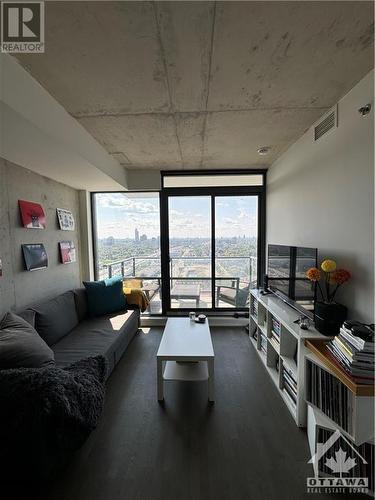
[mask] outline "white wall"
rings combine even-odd
[[[79,229],[80,225],[78,191],[65,185],[61,184],[4,160],[0,157],[0,256],[3,266],[3,275],[0,279],[0,318],[8,309],[19,309],[43,299],[55,296],[67,290],[80,286],[80,240]],[[47,226],[44,230],[24,228],[21,223],[18,205],[19,199],[41,203],[46,214]],[[30,272],[25,271],[21,247],[22,243],[44,243],[47,252],[49,261],[47,269]],[[58,241],[70,240],[74,241],[77,251],[77,262],[64,265],[60,263]],[[72,210],[76,223],[76,230],[71,232],[59,230],[56,212],[57,207]]]
[[[353,274],[353,280],[342,287],[337,296],[337,301],[348,305],[350,317],[365,321],[374,321],[374,109],[367,117],[361,117],[357,110],[369,101],[374,106],[374,71],[372,71],[351,90],[338,104],[338,128],[314,143],[312,127],[273,164],[268,173],[267,186],[267,243],[318,247],[320,258],[330,257],[337,260],[338,266],[348,268]]]

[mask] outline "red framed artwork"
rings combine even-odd
[[[25,228],[40,229],[46,229],[46,219],[45,214],[43,208],[40,204],[23,200],[18,200],[19,206],[22,223]]]
[[[61,241],[60,243],[59,241],[60,253],[61,261],[63,264],[67,264],[76,262],[76,254],[75,245],[73,241]]]

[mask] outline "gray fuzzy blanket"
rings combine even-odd
[[[104,383],[106,371],[106,359],[102,356],[84,359],[64,369],[55,367],[10,369],[0,371],[0,475],[0,481],[16,475],[18,479],[45,479],[56,473],[67,461],[73,452],[81,446],[96,426],[103,407],[105,390]]]

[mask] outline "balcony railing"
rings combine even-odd
[[[120,276],[128,278],[134,278],[153,279],[157,278],[161,279],[160,262],[160,257],[137,257],[133,256],[106,264],[99,267],[99,279],[110,278],[114,276]],[[256,256],[234,257],[215,257],[216,262],[240,260],[248,261],[248,267],[249,273],[242,277],[247,277],[248,281],[252,281],[256,274],[256,266],[257,260]],[[206,261],[210,271],[211,257],[174,257],[170,259],[170,275],[171,279],[183,279],[190,278],[190,276],[173,276],[174,264],[177,261]],[[154,272],[150,272],[150,264],[152,261],[156,263],[157,270]],[[211,279],[209,276],[194,276],[194,279],[204,280]],[[139,268],[141,264],[148,264],[146,272]],[[234,279],[228,276],[220,276],[220,271],[216,278]],[[241,276],[236,277],[241,279]]]
[[[176,269],[177,261],[185,262],[190,261],[190,265],[186,265],[184,271],[193,271],[194,261],[200,268],[206,261],[208,273],[211,273],[211,257],[174,257],[170,259],[170,269],[171,291],[175,285],[199,285],[199,307],[211,307],[211,290],[212,282],[215,281],[215,307],[241,307],[245,304],[238,304],[238,299],[241,295],[241,290],[247,290],[252,287],[256,286],[257,276],[257,258],[252,256],[244,257],[216,257],[216,263],[220,262],[221,269],[217,271],[215,278],[194,274],[194,276],[184,276],[180,269]],[[157,308],[161,308],[161,298],[160,294],[161,280],[160,257],[137,257],[133,256],[103,265],[99,269],[99,280],[116,276],[120,276],[125,279],[142,279],[144,288],[151,301],[150,311],[156,312],[156,302],[160,302]],[[237,272],[238,264],[240,260],[244,261],[241,266],[241,270]],[[237,262],[237,266],[230,265],[229,262]],[[223,275],[226,266],[229,274]],[[229,295],[232,290],[232,299],[225,294]],[[179,307],[176,303],[171,307]]]

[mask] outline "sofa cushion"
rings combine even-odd
[[[73,291],[74,295],[77,314],[79,322],[82,321],[87,318],[88,314],[87,292],[85,288],[80,288]]]
[[[49,346],[53,345],[70,332],[78,323],[78,318],[75,303],[73,291],[69,291],[52,299],[31,308],[36,314],[36,319],[35,326],[39,334]]]
[[[15,368],[36,368],[54,365],[54,355],[52,351],[28,322],[13,313],[9,312],[3,318],[0,323],[0,370]]]
[[[100,316],[126,310],[126,299],[123,291],[122,278],[118,277],[100,281],[87,282],[83,282],[87,292],[88,311],[90,316]]]
[[[35,311],[34,311],[30,309],[25,309],[27,310],[17,311],[16,314],[20,317],[29,323],[34,329],[35,327],[35,315],[36,315]]]
[[[111,373],[116,363],[118,362],[130,341],[138,330],[139,313],[138,309],[119,314],[106,315],[96,318],[89,318],[83,321],[66,336],[56,344],[53,347],[56,363],[59,367],[64,367],[85,357],[99,355],[104,355],[108,362],[108,375]]]

